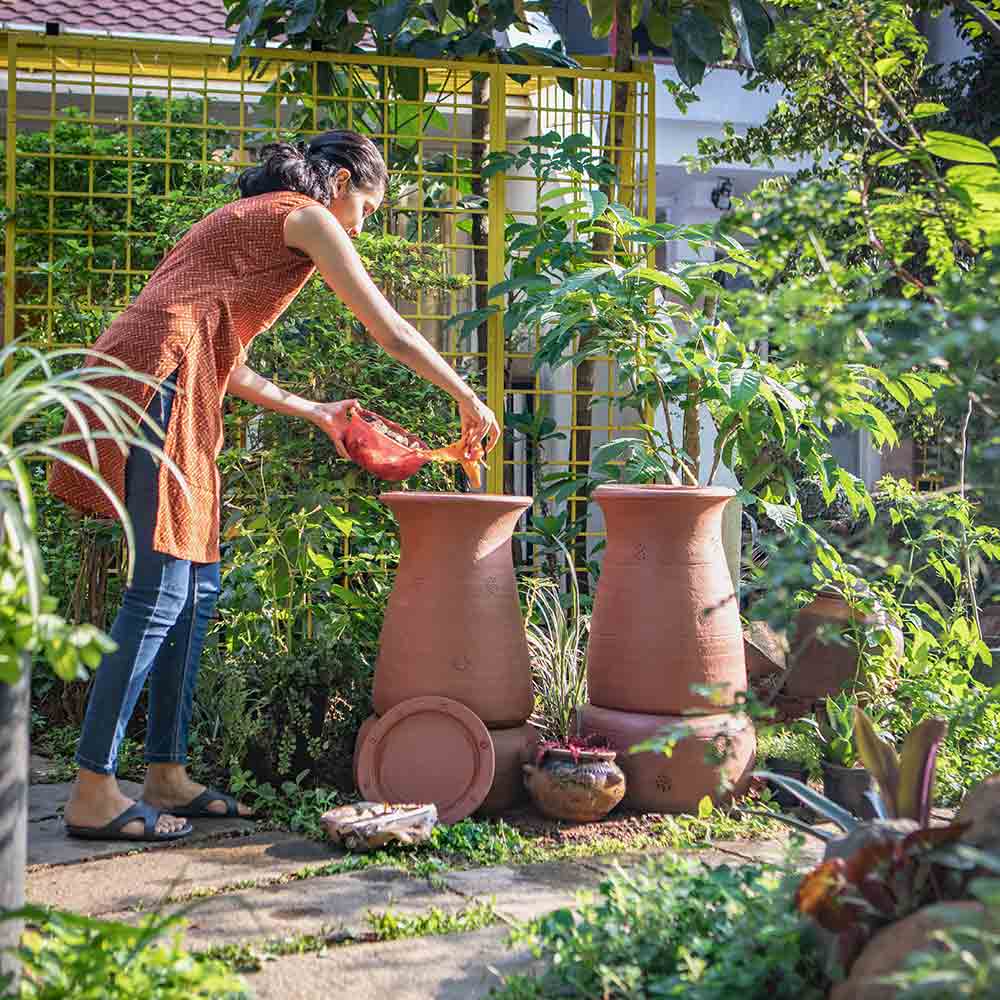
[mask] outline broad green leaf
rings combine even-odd
[[[997,158],[990,148],[983,143],[973,138],[948,132],[928,131],[925,135],[925,148],[933,154],[943,159],[964,163],[983,163],[997,165]]]
[[[643,267],[635,271],[636,276],[652,282],[659,286],[667,288],[679,295],[687,301],[691,300],[691,292],[689,286],[680,278],[655,268]]]
[[[592,35],[596,38],[606,38],[610,32],[615,17],[615,0],[587,0],[587,4],[592,20],[591,29]]]
[[[312,563],[324,573],[329,573],[335,569],[335,562],[327,556],[312,549],[312,547],[307,547],[307,553],[308,557]]]
[[[318,0],[293,0],[290,10],[290,14],[285,26],[286,33],[290,36],[305,31],[312,23],[316,16]]]
[[[588,193],[591,200],[591,207],[590,218],[595,219],[599,218],[607,208],[609,200],[606,194],[598,189],[591,189]]]
[[[669,49],[672,42],[672,21],[662,13],[655,1],[651,6],[645,21],[645,25],[650,38],[654,45],[664,49]]]
[[[741,53],[746,64],[754,68],[756,58],[772,29],[772,22],[764,6],[756,0],[730,0],[730,13],[737,33]]]
[[[906,61],[905,55],[898,52],[890,56],[880,59],[875,62],[875,70],[877,75],[884,78],[892,73],[897,68]]]
[[[945,105],[937,102],[919,102],[913,109],[911,113],[912,117],[917,118],[921,118],[928,117],[946,112],[947,108]]]
[[[739,410],[744,409],[757,395],[761,386],[762,376],[761,371],[751,368],[737,368],[731,373],[730,382],[730,399],[733,406]]]
[[[768,518],[776,524],[781,529],[787,531],[798,522],[798,517],[794,508],[785,504],[776,504],[761,500],[761,504]]]

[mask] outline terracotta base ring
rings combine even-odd
[[[645,715],[601,708],[587,704],[578,710],[581,735],[604,739],[618,751],[617,763],[626,776],[626,792],[622,805],[644,812],[679,813],[697,813],[699,803],[707,794],[716,805],[746,791],[755,762],[756,742],[753,726],[748,720],[725,714],[698,716]],[[653,753],[629,754],[629,748],[654,736],[665,728],[683,724],[690,731],[674,748],[671,756]],[[720,791],[720,780],[723,776],[733,787],[730,791]],[[715,763],[716,758],[724,755],[724,763]]]

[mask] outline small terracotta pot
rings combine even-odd
[[[626,781],[624,774],[615,762],[616,752],[604,750],[584,750],[575,752],[558,748],[547,750],[541,764],[527,763],[523,765],[524,783],[533,802],[542,813],[550,818],[580,823],[594,822],[606,816],[622,799],[625,793]]]
[[[477,811],[477,815],[490,816],[509,810],[521,803],[526,795],[522,770],[522,765],[533,760],[538,744],[538,729],[528,724],[520,727],[505,729],[490,729],[490,736],[494,746],[495,765],[494,781],[486,798]]]
[[[371,715],[362,722],[357,733],[355,743],[355,751],[352,758],[352,772],[355,789],[358,789],[358,749],[363,745],[372,725],[377,721],[378,715]]]
[[[400,525],[401,559],[380,635],[380,651],[375,670],[373,704],[380,716],[401,702],[424,695],[440,695],[462,702],[492,728],[516,727],[525,723],[533,708],[530,660],[512,563],[511,538],[518,519],[531,504],[531,498],[423,492],[389,492],[380,497],[392,509]]]
[[[903,647],[902,631],[894,624],[889,622],[883,612],[862,616],[855,613],[844,599],[837,593],[821,592],[814,600],[799,611],[791,644],[796,653],[782,692],[789,697],[817,701],[829,696],[834,696],[855,680],[858,673],[859,655],[854,645],[822,640],[815,634],[823,625],[844,631],[850,626],[863,625],[867,626],[888,625],[893,634],[897,654],[902,655]]]
[[[608,540],[594,606],[588,652],[588,680],[591,703],[625,712],[670,715],[690,710],[716,712],[719,704],[692,692],[692,685],[714,685],[730,701],[748,686],[738,602],[722,544],[722,513],[734,494],[730,489],[656,486],[601,486],[592,494],[604,512]]]
[[[749,720],[725,714],[682,717],[620,712],[587,704],[577,710],[581,735],[605,739],[618,750],[617,762],[626,776],[625,806],[644,812],[696,813],[701,799],[707,794],[716,805],[744,792],[749,784],[755,760],[756,742],[754,729]],[[676,745],[671,756],[649,752],[630,754],[629,748],[654,736],[665,727],[685,724],[692,732]],[[727,755],[721,764],[705,760],[714,746],[716,753]],[[722,776],[734,786],[732,791],[721,793],[719,787]]]

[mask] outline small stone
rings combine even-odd
[[[383,847],[393,843],[411,846],[427,841],[437,823],[438,816],[435,804],[397,805],[369,802],[360,802],[331,809],[320,818],[331,840],[349,850],[363,852]]]
[[[987,778],[967,793],[955,818],[956,823],[971,823],[970,827],[962,836],[962,841],[988,851],[1000,851],[1000,772]]]

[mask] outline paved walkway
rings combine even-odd
[[[384,867],[331,875],[312,875],[314,870],[345,856],[333,847],[281,832],[260,832],[249,821],[199,821],[194,837],[176,845],[93,844],[68,840],[62,831],[60,814],[70,786],[63,784],[35,784],[31,789],[28,890],[29,900],[107,919],[133,921],[152,910],[185,911],[189,922],[185,939],[190,948],[245,944],[257,948],[306,935],[320,935],[332,943],[324,952],[288,955],[265,962],[261,971],[245,976],[257,997],[279,1000],[329,1000],[330,995],[348,995],[354,1000],[427,1000],[476,1000],[487,995],[504,974],[531,966],[528,953],[507,949],[504,922],[528,919],[572,903],[577,892],[596,888],[617,863],[627,866],[646,860],[642,856],[449,871],[428,879]],[[426,914],[431,907],[454,914],[475,902],[492,902],[502,923],[470,933],[361,944],[370,933],[368,912],[392,910],[402,915]],[[737,842],[718,845],[697,855],[709,863],[743,863],[757,859],[778,860],[783,854],[782,844]],[[41,762],[32,767],[41,776]]]

